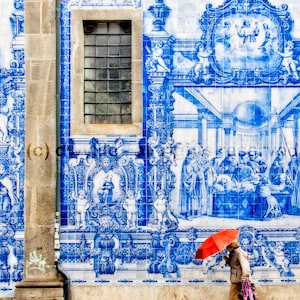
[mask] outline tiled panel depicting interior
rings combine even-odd
[[[300,51],[299,38],[300,6],[296,0],[280,1],[254,0],[224,1],[167,0],[127,1],[61,1],[61,71],[62,85],[61,138],[65,151],[61,159],[61,241],[60,262],[73,284],[119,284],[212,284],[229,282],[229,271],[222,261],[223,252],[203,261],[194,260],[196,248],[212,233],[224,228],[239,228],[241,247],[250,254],[253,280],[260,283],[291,283],[299,281],[299,214],[300,208],[299,179],[299,133]],[[116,10],[124,6],[143,10],[143,122],[144,134],[140,136],[70,136],[70,65],[71,61],[70,22],[72,8],[101,10],[104,6]]]
[[[23,216],[24,204],[24,117],[25,105],[24,100],[25,96],[24,75],[24,12],[23,1],[9,0],[0,3],[0,296],[13,296],[14,285],[23,278],[23,268],[24,246],[23,236],[24,230],[24,220]]]

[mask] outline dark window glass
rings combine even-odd
[[[128,124],[132,122],[131,77],[131,21],[84,21],[84,97],[84,119],[86,124]]]

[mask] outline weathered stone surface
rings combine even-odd
[[[45,0],[43,1],[25,1],[25,25],[26,29],[25,46],[26,68],[26,147],[25,202],[25,246],[24,269],[24,279],[16,285],[15,298],[20,300],[35,299],[60,300],[64,299],[63,279],[60,275],[55,264],[54,239],[54,221],[56,209],[56,157],[55,153],[56,145],[56,89],[55,84],[56,80],[55,61],[56,56],[55,13],[55,1]]]
[[[126,299],[139,300],[137,299],[150,300],[159,300],[163,299],[170,300],[226,300],[228,295],[229,285],[216,286],[158,286],[141,286],[137,287],[127,286],[107,286],[97,287],[77,286],[71,288],[71,300],[83,300],[102,299],[117,300],[124,299],[124,294]],[[299,300],[300,286],[295,285],[287,287],[283,285],[265,285],[263,286],[258,286],[260,300]]]

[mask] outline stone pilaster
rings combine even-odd
[[[26,146],[25,205],[25,246],[24,269],[24,279],[16,287],[16,299],[63,299],[63,281],[55,265],[54,236],[54,224],[56,208],[56,138],[56,94],[56,39],[55,16],[55,0],[25,0],[25,39],[26,101],[25,142]]]

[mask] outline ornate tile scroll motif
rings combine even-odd
[[[15,282],[22,280],[23,276],[23,267],[24,249],[23,239],[24,221],[23,217],[24,203],[24,140],[24,113],[25,109],[24,96],[25,91],[24,76],[24,13],[23,1],[8,1],[0,5],[5,7],[1,8],[0,59],[0,237],[0,296],[12,296]]]
[[[222,5],[214,8],[210,3],[198,22],[203,33],[199,41],[194,44],[194,51],[183,53],[194,65],[184,76],[197,85],[238,85],[243,86],[276,85],[299,85],[299,42],[293,40],[291,33],[293,21],[287,5],[276,7],[266,0],[253,1],[245,0],[240,1],[228,0]]]
[[[172,165],[176,165],[174,150],[173,127],[173,117],[172,113],[174,100],[172,96],[173,88],[168,82],[167,76],[171,71],[171,60],[170,62],[172,38],[165,32],[165,22],[170,13],[170,9],[162,1],[158,1],[148,9],[153,18],[153,35],[144,38],[144,48],[146,49],[145,60],[145,65],[150,95],[148,106],[148,122],[147,131],[149,155],[149,160],[147,173],[148,187],[153,203],[152,211],[149,222],[155,225],[160,229],[164,231],[169,230],[175,230],[178,226],[178,220],[173,212],[170,204],[171,200],[171,193],[174,188],[175,176],[171,168]]]
[[[87,245],[91,243],[84,238],[84,234],[81,235],[81,242],[72,244],[77,250],[79,246],[82,248],[81,262],[86,262],[93,261],[93,267],[97,278],[99,274],[113,274],[115,271],[116,253],[114,253],[115,241],[119,237],[119,232],[126,231],[130,237],[130,232],[135,232],[140,224],[146,223],[143,214],[145,205],[141,200],[141,195],[143,191],[139,178],[143,176],[143,161],[137,158],[135,154],[137,146],[134,141],[132,145],[126,144],[120,139],[115,140],[110,143],[100,144],[96,138],[92,138],[87,144],[80,146],[75,141],[72,156],[75,156],[69,159],[68,166],[66,170],[67,179],[70,183],[66,214],[67,218],[68,229],[74,232],[88,232],[94,235],[92,242],[94,248],[87,252]],[[77,258],[73,251],[69,251],[71,244],[66,244],[62,249],[62,253],[61,257],[63,261],[72,262],[76,262]]]

